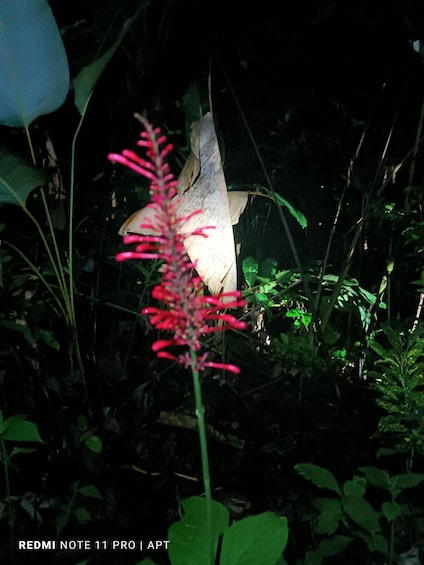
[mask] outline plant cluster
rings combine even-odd
[[[60,31],[47,1],[1,0],[0,5],[0,387],[0,561],[19,564],[18,539],[52,539],[167,538],[167,549],[146,554],[42,554],[43,562],[68,564],[257,565],[352,563],[415,565],[423,551],[422,513],[424,445],[423,236],[421,151],[424,110],[420,115],[414,147],[391,163],[387,153],[396,128],[382,142],[382,154],[368,162],[365,142],[373,128],[354,118],[335,100],[328,103],[333,121],[360,140],[354,155],[326,127],[314,132],[311,124],[323,107],[285,101],[286,109],[264,119],[263,139],[257,146],[238,99],[239,115],[252,142],[267,186],[252,182],[257,175],[248,148],[233,133],[241,130],[225,96],[234,91],[219,58],[213,59],[225,78],[210,125],[216,135],[215,154],[195,147],[190,134],[210,107],[216,93],[196,79],[167,100],[156,92],[176,92],[158,61],[160,87],[153,86],[149,47],[140,55],[158,3],[126,0],[117,12],[115,3],[92,7],[100,19],[93,28],[84,18]],[[199,170],[206,165],[235,181],[229,193],[224,186],[219,202],[227,207],[231,253],[237,230],[245,234],[238,259],[239,290],[214,293],[202,279],[199,262],[189,259],[188,242],[208,242],[219,231],[200,205],[193,205]],[[147,203],[146,221],[122,241],[118,226]],[[116,153],[132,130],[127,108],[142,107],[136,116],[137,144],[143,155],[129,149]],[[157,27],[164,46],[180,3],[170,1]],[[108,75],[107,69],[116,57],[129,74]],[[334,155],[326,174],[317,165]],[[171,171],[182,168],[180,186]],[[76,43],[85,52],[79,57],[72,53]],[[273,165],[269,175],[261,151]],[[132,14],[119,23],[121,9]],[[148,87],[156,93],[148,103]]]

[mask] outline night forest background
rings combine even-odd
[[[147,557],[162,565],[171,562],[166,551],[26,552],[15,549],[19,539],[168,539],[168,527],[181,517],[181,500],[203,493],[191,378],[183,368],[157,358],[150,348],[157,335],[140,309],[154,303],[150,292],[159,279],[158,265],[136,261],[117,263],[114,256],[125,248],[118,229],[130,215],[149,203],[148,181],[107,160],[108,153],[135,147],[140,128],[133,115],[137,111],[162,130],[175,148],[168,161],[177,177],[189,154],[190,124],[212,108],[228,190],[262,192],[271,197],[250,199],[234,230],[239,282],[248,305],[236,315],[248,321],[248,330],[205,338],[205,347],[217,361],[239,365],[239,376],[209,369],[202,376],[213,494],[235,521],[269,511],[288,518],[288,544],[278,564],[383,563],[419,564],[424,551],[424,351],[421,310],[424,294],[423,142],[424,86],[424,4],[416,0],[314,0],[259,3],[183,0],[78,0],[73,2],[49,1],[70,62],[71,89],[58,110],[38,117],[29,125],[38,170],[44,169],[46,191],[37,182],[21,204],[6,199],[1,189],[0,304],[0,454],[0,556],[4,563],[137,564]],[[119,37],[119,44],[97,80],[82,121],[74,102],[72,80],[110,48]],[[30,157],[25,129],[0,125],[1,147],[28,161]],[[71,219],[74,299],[65,316],[58,305],[64,299],[53,264],[67,276]],[[339,485],[323,480],[325,468]],[[123,25],[139,11],[123,35]],[[6,165],[0,155],[0,176]]]

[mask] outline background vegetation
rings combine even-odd
[[[252,198],[234,231],[238,246],[239,284],[249,304],[239,315],[249,322],[249,329],[206,341],[217,361],[232,362],[242,369],[238,377],[205,370],[202,383],[208,429],[213,494],[236,520],[270,510],[288,519],[289,537],[284,557],[287,563],[411,563],[423,548],[424,348],[420,319],[423,296],[423,165],[424,71],[420,40],[424,38],[424,11],[420,3],[311,1],[254,6],[216,2],[209,8],[197,1],[82,1],[70,3],[50,2],[69,59],[71,91],[57,110],[34,120],[29,126],[38,171],[45,171],[21,203],[1,201],[0,281],[0,450],[0,555],[7,563],[39,563],[40,554],[15,551],[18,539],[168,539],[168,529],[181,515],[181,500],[203,493],[191,381],[183,369],[157,360],[150,347],[157,336],[139,309],[152,303],[150,291],[158,279],[158,266],[142,262],[115,263],[115,255],[124,248],[118,230],[125,219],[148,202],[148,183],[107,161],[107,153],[134,147],[139,131],[132,113],[141,112],[164,131],[175,147],[170,163],[177,176],[189,153],[188,126],[212,104],[228,189],[268,192],[274,199]],[[166,550],[139,553],[123,552],[43,552],[43,563],[138,563],[147,555],[159,563],[170,563]],[[1,145],[21,159],[32,160],[24,127],[0,126]],[[75,102],[76,76],[108,54],[80,108]],[[283,197],[307,218],[307,228],[280,202]],[[0,162],[2,179],[11,163]]]

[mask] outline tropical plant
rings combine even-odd
[[[295,465],[295,471],[321,489],[332,491],[337,496],[313,499],[312,503],[318,512],[314,530],[317,535],[328,536],[321,540],[315,549],[307,552],[304,563],[308,565],[319,565],[325,558],[341,554],[350,543],[364,542],[369,551],[383,556],[389,565],[393,564],[397,552],[403,549],[399,544],[402,537],[401,533],[407,529],[406,519],[411,513],[404,499],[398,500],[405,490],[414,488],[424,480],[424,474],[416,473],[408,473],[397,475],[390,475],[386,470],[375,467],[359,467],[360,474],[340,485],[329,470],[311,463],[304,463]],[[385,491],[390,495],[388,500],[383,501],[377,508],[368,501],[367,486],[376,487]],[[411,544],[416,540],[406,539]],[[398,540],[394,539],[397,534]]]
[[[151,214],[139,228],[146,235],[127,235],[124,240],[127,244],[137,244],[135,250],[118,254],[117,260],[138,259],[162,260],[162,279],[160,284],[154,287],[152,297],[162,303],[163,307],[144,307],[142,313],[150,316],[151,323],[156,329],[170,332],[170,337],[159,339],[153,343],[152,348],[159,358],[169,359],[191,370],[192,375],[199,434],[205,499],[187,499],[184,504],[185,512],[182,521],[171,526],[169,536],[174,540],[170,547],[170,559],[173,564],[203,563],[211,565],[215,562],[219,538],[223,533],[223,538],[220,562],[224,565],[242,562],[254,563],[258,556],[264,564],[274,564],[282,552],[287,542],[287,521],[269,513],[247,519],[228,528],[229,513],[223,506],[212,499],[206,433],[200,376],[201,372],[208,368],[218,368],[238,374],[240,369],[233,364],[211,361],[207,353],[200,353],[202,335],[234,329],[238,330],[246,328],[246,323],[221,310],[243,307],[245,303],[239,291],[217,292],[212,296],[204,293],[200,276],[193,276],[194,266],[188,258],[184,246],[185,239],[196,237],[205,238],[211,226],[197,227],[191,231],[184,230],[192,216],[201,214],[201,210],[194,210],[188,215],[181,215],[176,182],[165,160],[172,148],[158,128],[154,129],[148,121],[140,115],[136,115],[144,129],[137,144],[146,148],[146,158],[141,158],[133,151],[125,150],[120,154],[110,154],[109,159],[113,162],[123,164],[151,181]],[[269,536],[261,536],[252,555],[252,534],[258,527]],[[176,355],[168,350],[175,347],[184,349]],[[249,554],[248,562],[244,556]]]
[[[398,331],[387,324],[382,326],[381,331],[375,332],[369,343],[371,349],[378,357],[374,363],[372,370],[366,372],[373,388],[378,391],[377,403],[385,412],[378,423],[376,437],[382,442],[382,448],[379,452],[380,456],[398,452],[405,456],[405,469],[408,473],[412,469],[415,453],[424,453],[424,400],[423,396],[424,380],[424,342],[422,334],[422,327],[418,326],[414,331]]]
[[[133,23],[146,7],[148,2],[141,3],[132,17],[127,19],[113,44],[97,59],[83,68],[72,81],[75,105],[80,115],[70,148],[71,158],[67,247],[64,251],[60,246],[44,188],[39,191],[48,231],[46,235],[43,223],[31,210],[27,202],[29,194],[37,187],[41,187],[51,180],[39,167],[37,156],[40,151],[34,144],[30,126],[40,116],[57,110],[64,102],[69,90],[70,83],[68,62],[61,35],[47,0],[18,4],[12,0],[6,0],[0,7],[0,79],[1,86],[0,123],[12,127],[24,128],[31,157],[30,162],[3,145],[0,151],[0,206],[7,203],[19,206],[36,228],[46,260],[44,265],[38,266],[37,261],[10,241],[6,242],[44,286],[55,309],[70,330],[70,355],[75,357],[83,381],[84,370],[78,338],[75,304],[77,270],[75,266],[74,223],[75,201],[75,160],[77,140],[87,113],[88,106],[96,84]]]

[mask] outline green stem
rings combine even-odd
[[[69,323],[71,327],[75,327],[75,312],[71,306],[70,297],[67,291],[66,282],[65,271],[63,267],[62,262],[52,221],[44,191],[45,190],[41,189],[41,195],[46,214],[47,219],[52,240],[52,245],[56,259],[54,262],[53,253],[49,254],[50,260],[54,269],[57,264],[55,272],[66,309],[68,313]]]
[[[30,152],[31,156],[32,163],[35,165],[36,165],[36,159],[34,150],[31,137],[28,126],[25,126],[25,131],[27,139]]]
[[[14,545],[14,524],[13,509],[11,499],[10,481],[9,472],[9,459],[5,444],[5,442],[3,438],[0,439],[1,458],[3,462],[4,472],[5,477],[6,501],[8,518],[9,530],[9,536],[11,547],[15,546]]]
[[[74,251],[73,247],[74,209],[75,175],[75,160],[76,142],[85,117],[85,113],[88,103],[91,98],[91,94],[90,94],[72,140],[71,153],[70,189],[69,202],[69,216],[68,239],[68,251],[69,273],[69,290],[70,306],[73,313],[75,314],[74,301],[75,292],[74,283]]]
[[[205,493],[206,509],[206,522],[209,560],[209,564],[212,565],[215,560],[215,551],[212,527],[212,501],[210,479],[209,464],[205,423],[204,414],[205,410],[203,405],[201,388],[199,372],[196,368],[198,363],[197,353],[191,349],[190,354],[192,365],[192,371],[196,410],[196,415],[198,422],[198,430],[200,443],[203,481]]]
[[[14,250],[27,264],[32,271],[43,284],[48,291],[52,296],[58,307],[61,314],[67,321],[68,317],[67,309],[66,311],[61,301],[58,297],[53,287],[46,279],[41,272],[23,252],[18,248],[14,245],[9,242],[6,242],[7,246]]]
[[[388,565],[392,565],[393,561],[394,547],[394,522],[392,519],[390,526],[390,531],[389,550],[389,554]]]

